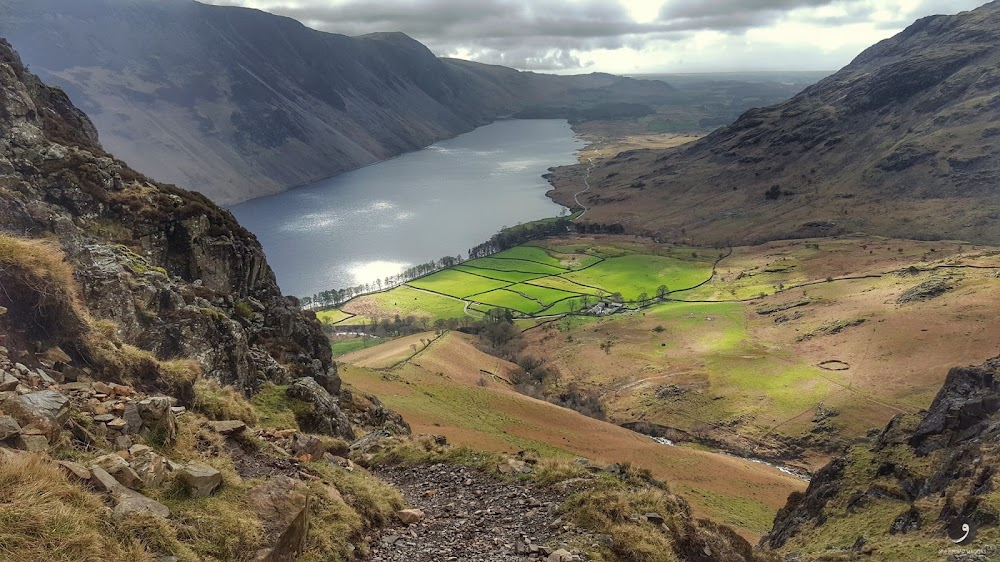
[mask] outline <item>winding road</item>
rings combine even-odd
[[[574,201],[578,206],[583,208],[583,212],[574,219],[574,221],[578,220],[584,216],[589,209],[581,203],[578,197],[582,194],[585,193],[591,189],[591,185],[589,183],[589,179],[591,172],[595,165],[593,158],[588,158],[589,163],[584,180],[586,188],[574,194]]]

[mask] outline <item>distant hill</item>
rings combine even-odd
[[[92,117],[105,147],[151,176],[205,193],[217,202],[227,204],[311,182],[416,149],[528,108],[537,116],[565,117],[567,107],[598,111],[609,102],[662,103],[675,92],[667,83],[597,74],[563,77],[521,72],[506,68],[437,58],[422,44],[400,33],[382,33],[353,37],[315,31],[291,19],[245,8],[210,6],[187,0],[0,0],[0,34],[15,44],[30,67],[48,83],[62,87],[72,100]]]
[[[718,244],[861,231],[898,237],[928,239],[955,238],[1000,244],[1000,11],[1000,3],[994,2],[968,13],[922,18],[901,33],[866,50],[849,65],[782,104],[745,112],[736,122],[690,145],[671,151],[636,151],[624,153],[592,171],[592,191],[580,200],[591,209],[585,219],[596,222],[621,222],[633,230],[650,232],[669,239]],[[563,171],[556,199],[570,204],[583,172]]]

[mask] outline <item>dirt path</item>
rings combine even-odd
[[[538,489],[525,484],[507,482],[470,468],[441,464],[408,467],[394,467],[377,471],[376,475],[400,489],[411,506],[423,511],[425,517],[420,523],[407,526],[397,521],[385,528],[380,540],[373,546],[369,560],[384,562],[519,562],[523,560],[539,560],[540,556],[530,557],[527,545],[532,544],[550,549],[559,548],[573,536],[578,540],[582,535],[591,544],[599,539],[562,522],[555,509],[564,499],[557,491]],[[575,560],[587,560],[581,555]]]
[[[590,164],[587,169],[584,181],[586,188],[574,194],[574,200],[578,206],[582,207],[583,211],[573,220],[576,221],[583,217],[589,209],[581,203],[578,197],[582,194],[589,191],[591,187],[589,179],[591,172],[595,165],[593,158],[588,158]]]

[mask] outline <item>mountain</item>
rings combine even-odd
[[[987,243],[1000,243],[1000,195],[996,180],[1000,171],[1000,32],[1000,3],[994,2],[954,16],[925,17],[895,36],[867,49],[846,67],[781,104],[746,112],[734,124],[720,129],[700,141],[672,151],[629,151],[595,168],[590,174],[592,190],[579,198],[590,209],[585,219],[595,222],[621,222],[631,229],[703,244],[721,244],[860,231],[896,237],[926,239],[955,238]],[[585,172],[578,168],[561,172],[555,199],[570,205]]]
[[[997,445],[1000,429],[1000,359],[993,359],[978,367],[953,368],[929,409],[920,415],[900,415],[865,442],[857,444],[817,473],[805,493],[794,493],[775,519],[773,529],[761,544],[801,560],[943,560],[995,560],[995,550],[1000,534],[1000,498],[996,490],[996,467],[1000,459],[1000,449]],[[949,538],[961,538],[963,524],[970,525],[974,534],[969,542],[958,546]]]
[[[92,117],[106,148],[148,175],[202,192],[218,203],[227,204],[305,184],[419,148],[537,105],[554,107],[535,116],[565,116],[564,106],[594,107],[611,101],[642,103],[670,98],[674,90],[666,83],[596,74],[572,77],[549,76],[435,57],[425,46],[398,32],[351,37],[312,30],[296,21],[251,9],[206,5],[188,0],[0,0],[0,34],[11,40],[41,79],[63,88],[72,100]]]

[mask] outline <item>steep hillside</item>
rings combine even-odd
[[[929,561],[945,559],[959,561],[995,560],[1000,536],[1000,499],[995,488],[995,473],[998,460],[997,433],[1000,422],[1000,386],[997,378],[1000,361],[992,359],[978,367],[954,368],[928,410],[920,415],[899,415],[869,441],[856,445],[817,474],[804,494],[794,493],[776,519],[773,529],[761,544],[803,561],[848,559]],[[968,540],[958,541],[965,533],[961,525],[970,525]]]
[[[187,0],[170,0],[152,3],[135,0],[0,0],[0,32],[11,40],[43,80],[61,87],[93,118],[107,149],[148,175],[202,192],[218,203],[226,204],[304,184],[413,150],[533,106],[593,106],[612,101],[643,102],[668,98],[674,91],[664,82],[635,80],[598,74],[576,77],[547,76],[484,65],[438,59],[423,45],[398,32],[352,37],[311,30],[294,20],[248,9],[205,5]],[[540,114],[560,117],[566,111]]]
[[[313,314],[300,311],[295,300],[282,296],[257,240],[225,212],[200,195],[149,180],[104,152],[87,117],[74,107],[60,90],[48,88],[24,68],[16,54],[5,41],[0,46],[0,132],[0,222],[3,232],[4,288],[0,303],[8,312],[0,317],[11,339],[37,352],[60,345],[75,365],[91,367],[112,378],[139,377],[131,382],[154,391],[162,382],[156,372],[128,373],[93,342],[109,340],[148,352],[160,360],[195,359],[208,378],[233,385],[249,397],[266,383],[285,384],[305,377],[316,381],[310,400],[322,402],[324,410],[309,421],[317,430],[335,435],[353,436],[351,424],[335,402],[342,388],[328,343]],[[53,276],[60,291],[45,290],[31,256],[65,253],[71,273]],[[48,240],[43,247],[25,238]]]
[[[1000,241],[1000,199],[995,180],[1000,169],[1000,93],[1000,3],[994,2],[968,13],[923,18],[896,36],[866,50],[845,68],[784,103],[747,112],[734,123],[689,146],[670,151],[636,151],[623,153],[591,171],[591,192],[580,196],[580,202],[591,208],[585,220],[604,223],[618,221],[637,231],[651,232],[671,239],[716,244],[862,231],[895,237],[937,239],[943,237],[993,243]],[[570,205],[586,171],[580,167],[558,174],[556,200]]]

